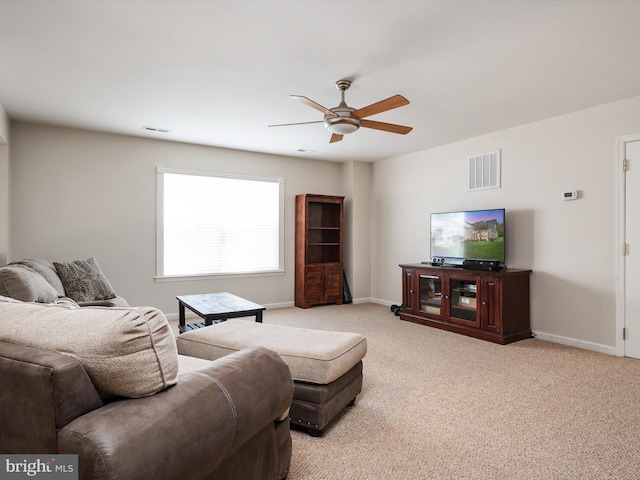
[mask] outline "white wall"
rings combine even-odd
[[[503,207],[507,209],[507,267],[532,269],[531,286],[532,329],[545,337],[566,343],[576,342],[593,349],[615,353],[616,338],[615,317],[616,260],[621,251],[616,244],[616,137],[640,131],[640,97],[626,100],[376,163],[373,174],[372,297],[401,303],[401,274],[398,263],[429,261],[429,216],[432,212]],[[467,157],[498,150],[502,150],[502,189],[467,192]],[[581,198],[575,201],[562,201],[561,193],[568,190],[580,190]]]
[[[344,266],[347,280],[354,303],[370,301],[371,289],[371,213],[370,209],[371,189],[371,173],[374,165],[370,163],[352,161],[343,163],[343,182],[348,196],[345,200],[345,259]]]
[[[9,245],[8,246],[9,238],[9,120],[1,104],[0,105],[0,265],[4,265],[7,260]]]
[[[3,107],[0,103],[0,143],[7,144],[9,139],[9,120]]]
[[[153,305],[168,314],[177,312],[176,295],[217,291],[228,291],[266,305],[294,303],[294,229],[295,195],[301,193],[344,195],[341,164],[244,152],[16,122],[11,124],[11,187],[10,261],[31,257],[45,258],[51,261],[70,261],[95,256],[116,290],[133,305]],[[157,283],[154,279],[156,263],[156,166],[285,178],[285,274],[273,276]]]

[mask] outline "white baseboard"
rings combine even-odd
[[[358,299],[353,299],[352,303],[355,304],[372,303],[376,303],[388,306],[390,306],[392,303],[380,300],[368,298],[360,298]],[[292,301],[287,302],[282,302],[269,304],[265,304],[266,310],[274,309],[294,307],[295,303]],[[170,321],[179,320],[179,315],[176,311],[175,313],[165,313],[166,318]],[[186,314],[187,318],[196,318],[197,316],[191,312],[190,313],[187,309]]]
[[[535,338],[560,344],[584,349],[615,356],[620,356],[615,346],[610,346],[581,340],[547,333],[538,331],[533,331]]]
[[[538,339],[560,344],[584,349],[615,356],[621,356],[615,346],[605,345],[581,340],[557,335],[539,331],[533,331],[533,335]],[[387,300],[368,297],[370,298],[365,298],[353,299],[353,304],[373,303],[383,305],[389,307],[395,303]],[[282,302],[264,305],[268,309],[273,309],[293,307],[295,302],[291,301],[289,302]],[[179,318],[178,313],[166,314],[166,318],[171,321]],[[190,312],[187,312],[187,317],[196,316]]]
[[[560,344],[584,349],[614,356],[622,356],[616,347],[614,346],[605,345],[557,335],[539,331],[533,331],[534,336],[538,339]],[[393,305],[394,303],[387,300],[372,298],[370,298],[363,301],[389,306]]]
[[[369,298],[365,300],[366,302],[378,304],[383,305],[389,307],[395,303],[387,300],[386,300],[374,298]],[[398,302],[394,304],[400,305],[403,303],[402,302]]]
[[[267,310],[271,309],[275,309],[292,307],[295,305],[293,301],[289,301],[291,302],[282,302],[270,304],[266,304],[265,306]]]

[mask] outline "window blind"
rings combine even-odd
[[[159,193],[158,236],[158,276],[212,275],[278,271],[283,269],[282,260],[283,180],[233,176],[202,172],[173,171],[159,168],[158,189]]]

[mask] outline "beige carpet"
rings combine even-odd
[[[331,425],[322,438],[315,438],[293,430],[293,456],[289,480],[334,479],[640,479],[640,361],[619,358],[533,339],[502,346],[403,321],[391,313],[387,307],[371,304],[266,310],[264,319],[266,323],[321,329],[358,332],[368,336],[368,353],[364,360],[364,387],[355,404]]]

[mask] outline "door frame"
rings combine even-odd
[[[623,169],[623,163],[625,159],[626,151],[626,144],[635,141],[640,141],[640,133],[622,136],[616,138],[616,176],[617,180],[616,187],[616,228],[615,245],[616,251],[615,255],[616,261],[616,332],[615,351],[618,356],[625,356],[625,342],[623,339],[623,329],[625,326],[625,306],[626,302],[625,291],[625,266],[625,257],[622,250],[625,239],[626,227],[625,223],[626,213],[626,184],[625,173]]]

